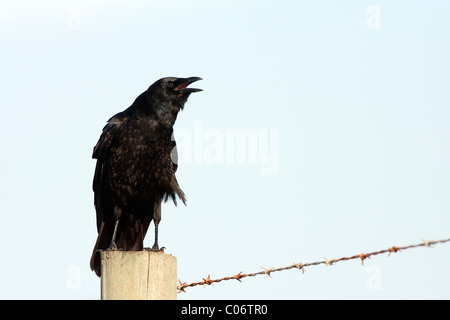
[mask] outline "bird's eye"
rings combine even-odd
[[[173,87],[174,83],[172,82],[168,82],[168,87],[171,88]]]

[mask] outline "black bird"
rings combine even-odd
[[[173,127],[179,111],[183,109],[190,94],[203,90],[186,87],[192,83],[202,79],[198,77],[183,78],[167,77],[157,81],[138,97],[130,107],[109,119],[93,151],[92,157],[97,160],[93,182],[94,200],[96,211],[98,236],[90,262],[91,269],[100,277],[100,264],[99,249],[134,251],[143,250],[143,241],[152,219],[155,226],[155,241],[151,250],[159,252],[158,239],[158,225],[161,219],[161,203],[170,197],[176,205],[176,195],[185,203],[185,196],[178,184],[175,174],[177,167],[176,144],[173,137]]]

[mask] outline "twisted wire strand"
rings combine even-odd
[[[271,273],[292,269],[296,268],[305,272],[305,267],[316,266],[322,264],[329,266],[333,265],[341,261],[347,261],[357,259],[361,259],[362,266],[364,264],[364,260],[373,256],[388,253],[388,257],[393,253],[409,249],[420,247],[430,247],[436,244],[450,242],[450,238],[447,239],[430,241],[422,240],[424,242],[417,244],[413,244],[405,246],[394,246],[381,250],[373,252],[356,254],[349,257],[343,257],[336,259],[326,259],[314,262],[306,263],[294,263],[291,265],[285,267],[275,268],[268,268],[260,267],[264,270],[258,272],[243,274],[242,271],[234,275],[217,279],[211,279],[209,275],[201,281],[187,284],[179,279],[179,284],[177,287],[178,293],[185,292],[186,288],[201,285],[205,286],[224,281],[235,280],[242,282],[241,279],[248,277],[253,277],[259,275],[264,275],[267,277],[271,277]]]

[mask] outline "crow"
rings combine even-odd
[[[179,111],[183,109],[190,94],[203,90],[187,87],[192,83],[202,79],[198,77],[181,78],[167,77],[155,82],[144,92],[137,97],[132,105],[125,110],[116,114],[108,120],[97,143],[94,148],[92,158],[97,160],[93,182],[94,200],[96,215],[98,236],[91,256],[90,267],[97,275],[101,277],[99,250],[115,250],[136,251],[143,250],[143,241],[152,219],[155,227],[155,241],[151,251],[159,251],[158,238],[158,226],[161,219],[161,203],[171,198],[176,205],[176,196],[186,204],[185,196],[178,184],[175,174],[177,167],[176,143],[173,137],[173,127]]]

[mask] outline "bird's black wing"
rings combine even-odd
[[[102,206],[102,196],[104,196],[103,188],[105,187],[104,184],[105,166],[112,147],[115,141],[115,138],[123,125],[128,119],[128,115],[124,112],[120,112],[108,120],[98,141],[93,150],[92,158],[97,160],[93,183],[94,199],[97,215],[97,231],[100,231],[101,224],[103,219],[103,214],[105,210]]]

